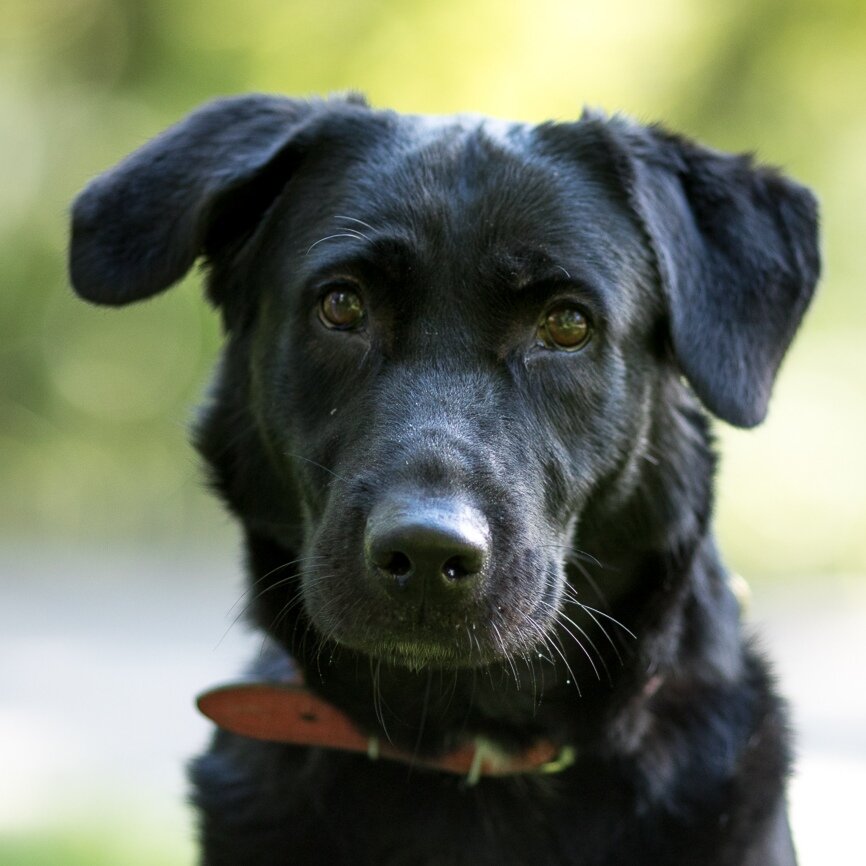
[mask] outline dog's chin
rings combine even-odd
[[[368,642],[363,646],[346,644],[346,646],[376,661],[382,661],[391,667],[404,668],[411,671],[426,669],[454,670],[463,669],[482,668],[507,659],[509,655],[482,642],[460,645],[428,640],[418,640],[387,638],[374,642]]]
[[[336,650],[345,649],[390,666],[404,668],[414,671],[433,668],[447,670],[481,668],[525,656],[536,648],[539,642],[539,635],[537,626],[509,634],[508,639],[488,628],[470,624],[449,630],[438,630],[430,628],[405,629],[389,627],[368,627],[362,630],[350,626],[341,627],[332,623],[317,624],[313,621],[319,634],[326,634]]]

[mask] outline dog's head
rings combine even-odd
[[[155,295],[180,279],[200,255],[209,263],[209,296],[222,312],[227,334],[225,358],[198,437],[223,494],[245,525],[259,568],[256,605],[260,622],[288,644],[283,621],[299,607],[320,636],[366,654],[407,664],[476,665],[529,650],[553,627],[569,596],[565,565],[603,531],[651,550],[671,542],[693,516],[678,513],[658,476],[683,489],[705,482],[675,477],[692,393],[716,416],[743,427],[762,421],[778,366],[810,299],[818,271],[815,204],[809,193],[771,171],[625,120],[586,115],[578,123],[531,126],[464,117],[435,119],[372,111],[357,99],[310,102],[248,96],[207,105],[92,183],[75,203],[70,261],[73,286],[88,300],[117,306]],[[629,503],[654,497],[646,516],[626,521]]]

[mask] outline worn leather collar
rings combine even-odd
[[[200,711],[224,730],[244,736],[267,741],[313,746],[365,754],[371,759],[387,759],[418,767],[465,776],[467,784],[474,784],[483,776],[499,777],[527,773],[557,773],[574,763],[575,753],[571,747],[561,747],[548,740],[542,740],[517,753],[505,752],[483,738],[477,738],[441,756],[430,757],[403,750],[361,732],[343,712],[308,690],[301,680],[287,682],[243,681],[217,687],[198,695],[197,704]]]

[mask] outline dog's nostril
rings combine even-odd
[[[484,515],[461,500],[415,497],[407,495],[387,498],[378,503],[369,516],[365,533],[365,550],[371,573],[385,579],[385,586],[389,591],[399,589],[403,598],[428,591],[433,593],[446,592],[441,598],[456,598],[452,592],[458,588],[469,589],[483,573],[489,554],[489,529]]]
[[[395,551],[386,554],[382,559],[380,565],[384,570],[396,577],[402,577],[409,573],[412,567],[410,559],[403,552]]]
[[[469,562],[466,556],[452,556],[443,564],[442,571],[443,575],[449,580],[456,581],[476,573],[481,569],[481,562]]]

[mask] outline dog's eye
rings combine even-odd
[[[319,309],[319,318],[325,326],[332,329],[345,330],[356,328],[362,323],[365,314],[362,300],[350,283],[336,285],[322,297]]]
[[[584,347],[590,340],[592,333],[592,327],[588,318],[579,307],[573,304],[560,304],[549,311],[539,325],[538,336],[541,342],[549,348],[571,351],[576,351]]]

